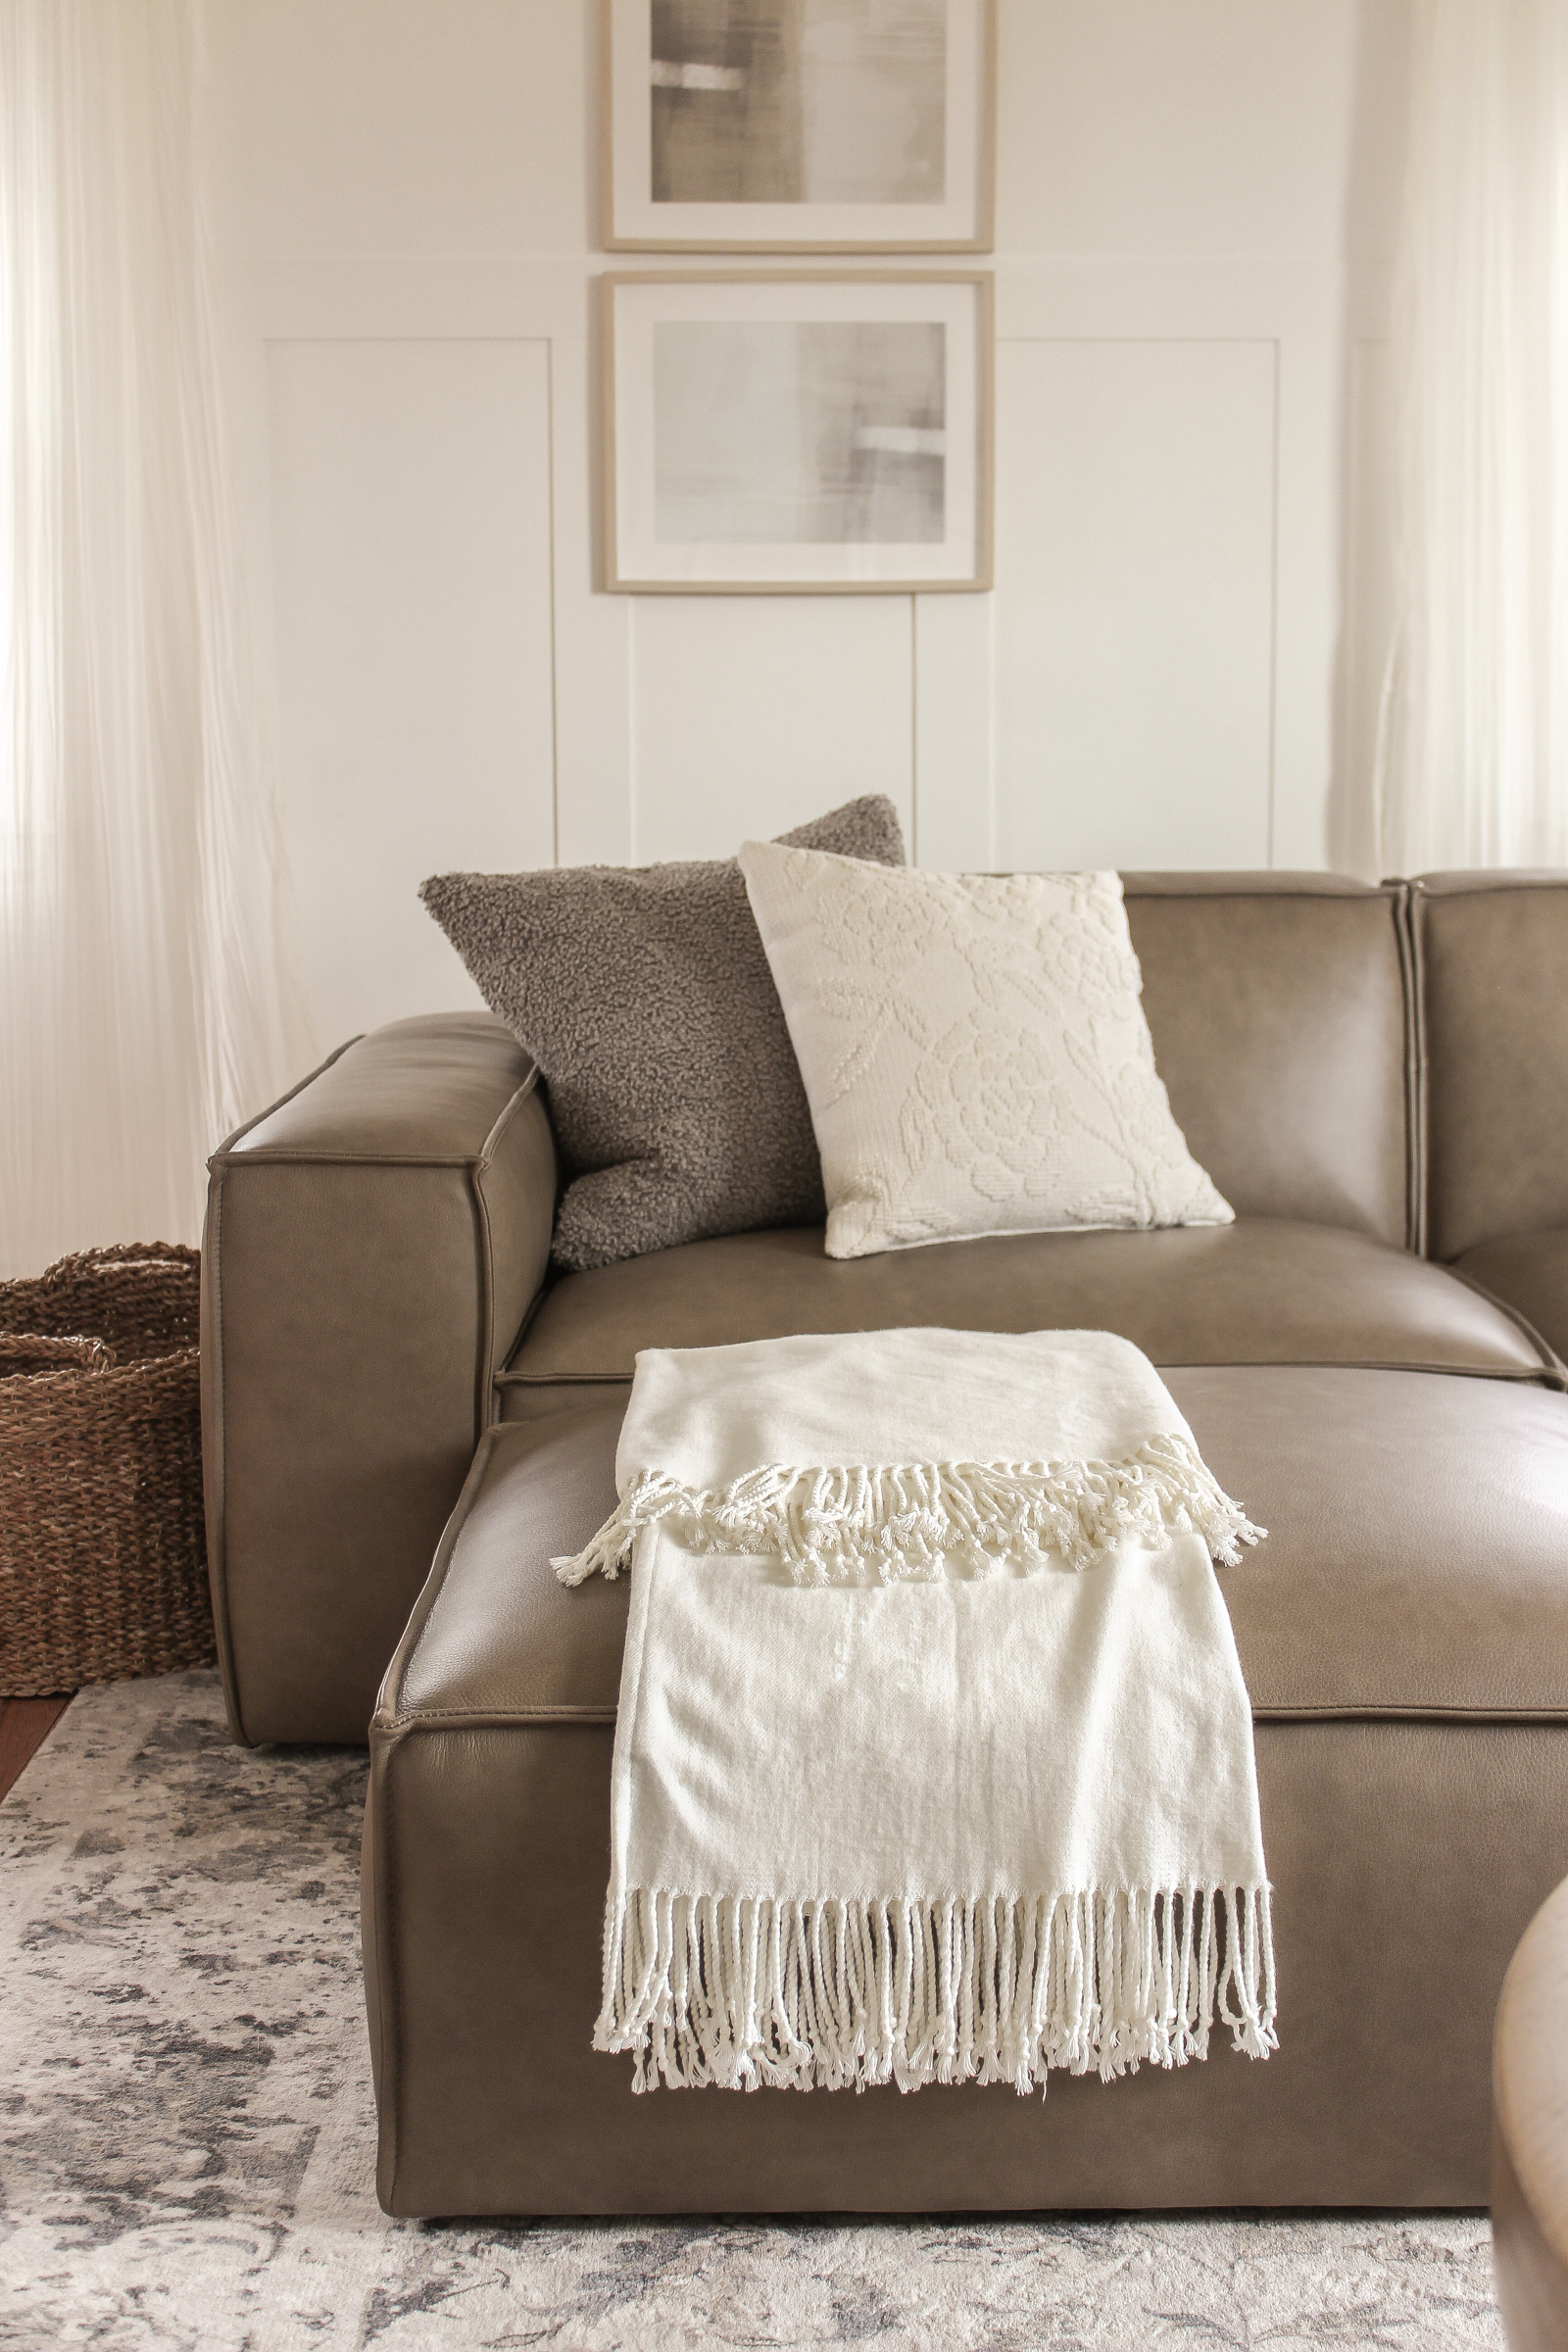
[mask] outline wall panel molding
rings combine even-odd
[[[277,339],[267,344],[280,806],[300,918],[302,974],[315,1026],[326,1045],[381,1019],[478,1000],[460,962],[416,900],[418,881],[440,868],[516,868],[549,862],[555,852],[555,682],[551,653],[551,509],[548,344],[539,338],[433,339]]]
[[[1022,860],[1318,864],[1368,859],[1365,783],[1387,623],[1387,401],[1380,375],[1405,86],[1397,34],[1406,0],[1321,0],[1310,10],[1241,10],[1238,0],[1171,0],[1155,24],[1142,0],[1002,0],[998,211],[999,587],[989,596],[639,601],[601,592],[597,277],[598,5],[583,0],[227,0],[211,26],[220,172],[214,217],[261,676],[278,681],[273,720],[287,840],[331,1032],[364,974],[357,1020],[388,1016],[437,981],[399,899],[343,907],[318,870],[361,830],[371,863],[461,829],[465,764],[490,798],[488,856],[572,862],[721,852],[863,789],[892,793],[923,865],[975,870]],[[324,354],[372,345],[423,348],[473,396],[497,351],[526,352],[513,389],[411,434],[384,384],[366,432],[348,358],[335,395]],[[386,557],[399,519],[445,504],[466,579],[432,612],[420,572]],[[419,807],[419,746],[446,725],[457,756],[450,808]],[[389,794],[332,772],[325,747],[358,736],[392,781]],[[288,422],[272,394],[280,363],[305,402]],[[348,467],[354,496],[332,508],[333,472]]]

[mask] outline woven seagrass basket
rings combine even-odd
[[[32,1695],[206,1663],[216,1656],[207,1574],[202,1498],[198,1341],[199,1252],[179,1246],[153,1244],[91,1250],[60,1260],[39,1278],[0,1284],[0,1694]]]

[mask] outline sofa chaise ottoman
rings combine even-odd
[[[1568,885],[1533,876],[1366,888],[1327,877],[1126,877],[1127,906],[1158,1064],[1189,1144],[1238,1211],[1233,1228],[1004,1236],[833,1262],[809,1229],[732,1235],[549,1281],[555,1172],[547,1114],[525,1059],[500,1026],[475,1015],[401,1024],[355,1045],[215,1157],[205,1277],[209,1541],[231,1722],[247,1740],[371,1738],[364,1928],[385,2206],[399,2214],[1485,2202],[1491,2016],[1513,1944],[1568,1862],[1568,1410],[1560,1304],[1568,1205]],[[1279,1965],[1281,2050],[1261,2066],[1217,2049],[1205,2065],[1115,2082],[1055,2078],[1044,2102],[1000,2088],[632,2095],[630,2061],[593,2054],[624,1587],[560,1588],[548,1560],[578,1547],[610,1507],[615,1438],[639,1348],[914,1323],[1006,1330],[1098,1325],[1130,1337],[1160,1366],[1214,1473],[1272,1535],[1222,1580],[1251,1698]]]

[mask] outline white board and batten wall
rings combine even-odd
[[[414,892],[428,871],[721,855],[869,789],[893,796],[919,862],[937,867],[1372,866],[1370,746],[1387,633],[1387,308],[1403,133],[1406,0],[1001,0],[996,277],[996,589],[987,595],[625,598],[596,589],[598,361],[593,291],[611,259],[600,249],[596,0],[227,0],[210,16],[219,198],[214,222],[251,579],[307,997],[322,1046],[385,1019],[477,1000]]]

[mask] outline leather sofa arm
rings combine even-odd
[[[493,1383],[545,1279],[557,1188],[555,1146],[531,1062],[506,1028],[487,1014],[452,1014],[402,1021],[349,1044],[284,1101],[227,1140],[212,1159],[202,1279],[203,1430],[209,1562],[230,1727],[240,1740],[365,1741],[378,1687],[493,1408]]]

